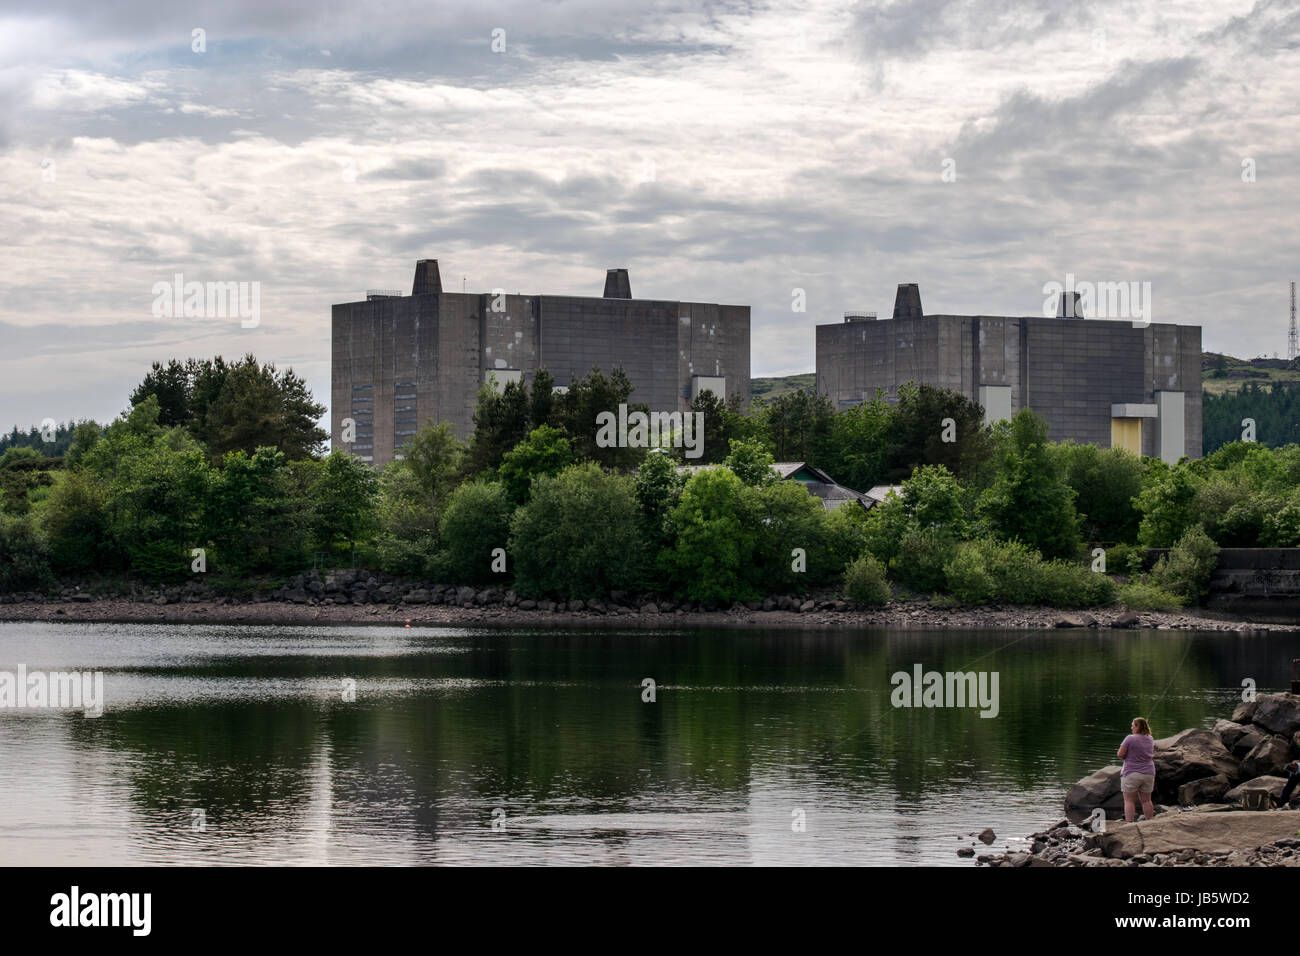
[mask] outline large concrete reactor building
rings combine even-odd
[[[816,386],[838,409],[871,399],[879,389],[891,401],[905,383],[928,384],[956,391],[983,405],[988,420],[1007,418],[1026,406],[1048,421],[1050,438],[1117,448],[1175,463],[1180,457],[1200,458],[1202,445],[1201,332],[1198,326],[1084,319],[1077,294],[1062,294],[1057,317],[925,315],[916,284],[898,287],[893,320],[877,321],[871,313],[847,313],[843,323],[816,326]]]
[[[451,424],[461,439],[471,434],[478,390],[488,382],[500,387],[511,381],[530,381],[537,369],[546,368],[560,388],[598,368],[607,373],[621,365],[635,388],[631,400],[646,403],[652,411],[686,411],[695,395],[706,389],[725,399],[737,394],[747,403],[750,391],[750,308],[743,306],[632,298],[627,270],[608,270],[602,297],[443,292],[437,260],[417,261],[412,293],[368,292],[365,300],[332,306],[332,447],[346,449],[379,467],[391,460],[418,429],[430,422]],[[351,419],[355,433],[352,443],[344,443],[344,419]]]

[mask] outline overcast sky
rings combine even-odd
[[[751,304],[755,376],[814,370],[814,326],[858,308],[890,315],[897,283],[918,282],[926,312],[1040,315],[1045,283],[1066,280],[1151,282],[1151,320],[1202,324],[1204,347],[1245,357],[1286,351],[1287,282],[1297,277],[1297,224],[1300,220],[1300,3],[1229,0],[1088,3],[1075,0],[895,0],[687,3],[604,0],[447,3],[238,0],[189,4],[160,0],[0,2],[0,420],[25,426],[47,417],[112,419],[154,359],[252,353],[303,373],[320,400],[328,402],[330,303],[360,299],[367,288],[409,289],[416,258],[439,258],[447,289],[600,295],[606,268],[628,267],[634,296]],[[153,286],[179,272],[189,281],[260,282],[260,325],[243,329],[238,318],[155,318]],[[793,289],[805,289],[807,312],[791,311]]]

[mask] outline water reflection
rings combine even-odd
[[[1172,632],[1043,632],[757,631],[514,633],[435,629],[0,624],[0,667],[103,669],[107,708],[98,720],[69,713],[0,711],[0,860],[9,864],[234,863],[960,864],[954,851],[987,825],[1005,842],[1058,819],[1065,787],[1110,759],[1132,715],[1148,714],[1158,735],[1209,723],[1232,707],[1244,676],[1280,690],[1300,637]],[[975,710],[893,708],[889,675],[919,663],[927,670],[998,670],[1000,716],[982,720]],[[644,677],[657,681],[657,702],[640,700]],[[344,700],[343,680],[355,681],[355,700]]]

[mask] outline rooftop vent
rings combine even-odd
[[[922,318],[924,314],[922,308],[918,285],[914,283],[898,284],[893,316],[894,320],[903,319]]]
[[[612,298],[631,299],[629,274],[628,269],[611,269],[607,270],[603,298]]]

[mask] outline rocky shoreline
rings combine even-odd
[[[1065,795],[1066,820],[1030,836],[1030,850],[977,855],[970,846],[957,852],[987,866],[1300,866],[1300,791],[1292,795],[1286,808],[1273,808],[1286,782],[1287,765],[1300,758],[1300,694],[1265,694],[1237,706],[1230,719],[1219,719],[1212,728],[1192,728],[1156,741],[1155,817],[1149,821],[1140,818],[1133,824],[1122,822],[1121,766],[1106,766],[1081,780]],[[1102,828],[1084,822],[1098,816],[1098,811],[1107,818]]]
[[[245,593],[221,595],[205,581],[153,588],[117,583],[110,587],[64,587],[55,595],[24,593],[0,595],[0,621],[35,621],[293,624],[366,624],[548,628],[601,627],[653,628],[758,626],[795,629],[842,627],[881,627],[946,630],[960,629],[1127,628],[1196,629],[1243,633],[1294,630],[1294,625],[1259,624],[1207,612],[1131,612],[1118,607],[1081,612],[1037,607],[999,606],[963,607],[922,598],[899,599],[879,608],[861,608],[833,591],[771,596],[761,601],[724,604],[691,602],[660,594],[613,592],[605,600],[538,601],[522,598],[511,590],[492,587],[480,588],[398,580],[362,571],[305,572],[275,586],[256,582]]]

